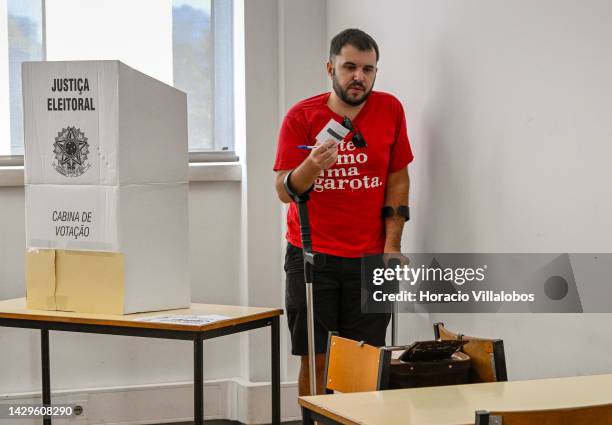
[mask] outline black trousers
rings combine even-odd
[[[340,336],[378,346],[385,345],[386,331],[391,315],[383,313],[362,313],[361,258],[348,258],[326,255],[325,266],[313,268],[313,304],[316,353],[326,353],[328,331],[337,331]],[[302,249],[288,243],[284,267],[286,274],[286,295],[285,299],[288,322],[292,344],[292,355],[308,355],[306,294],[305,287]]]

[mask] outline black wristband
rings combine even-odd
[[[410,213],[409,206],[405,205],[399,205],[397,209],[397,215],[401,216],[402,217],[407,221],[410,219]]]
[[[409,207],[405,205],[400,205],[402,206],[398,206],[396,210],[390,206],[384,206],[381,210],[381,214],[384,219],[397,215],[404,218],[405,222],[406,221],[410,220]]]
[[[382,218],[385,219],[391,217],[395,214],[395,212],[393,208],[389,206],[384,206],[383,208],[382,206],[381,212]]]

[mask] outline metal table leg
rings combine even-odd
[[[200,334],[196,334],[194,337],[194,425],[204,425],[204,413],[203,409],[204,401],[204,388],[203,359],[203,340]]]
[[[314,425],[314,422],[312,418],[311,414],[309,410],[303,407],[301,408],[302,412],[302,421],[303,425]]]
[[[272,318],[271,325],[271,382],[272,404],[272,425],[280,425],[281,416],[280,395],[280,332],[279,317],[277,316]]]
[[[42,404],[46,406],[51,405],[50,373],[50,365],[49,342],[49,331],[45,328],[41,328],[41,348],[42,370]],[[52,425],[52,418],[43,418],[43,425]]]

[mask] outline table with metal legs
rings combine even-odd
[[[270,326],[271,332],[271,373],[272,425],[280,425],[280,337],[279,320],[282,310],[275,309],[235,306],[193,304],[187,309],[164,311],[164,315],[170,314],[201,315],[213,314],[227,316],[228,320],[223,320],[200,326],[182,325],[164,323],[144,322],[144,318],[160,314],[160,312],[124,315],[86,314],[54,311],[30,310],[25,307],[25,298],[0,301],[0,326],[21,328],[40,329],[41,335],[42,381],[42,405],[51,405],[51,397],[49,339],[49,331],[77,332],[192,341],[194,356],[194,421],[196,425],[204,424],[204,368],[203,341],[209,339]],[[43,425],[51,425],[51,418],[44,418]]]

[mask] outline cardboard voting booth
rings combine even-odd
[[[26,270],[27,302],[29,308],[94,313],[121,314],[188,307],[190,303],[188,256],[188,156],[186,94],[116,61],[77,61],[73,62],[25,62],[22,69],[24,109],[26,228],[27,259]]]

